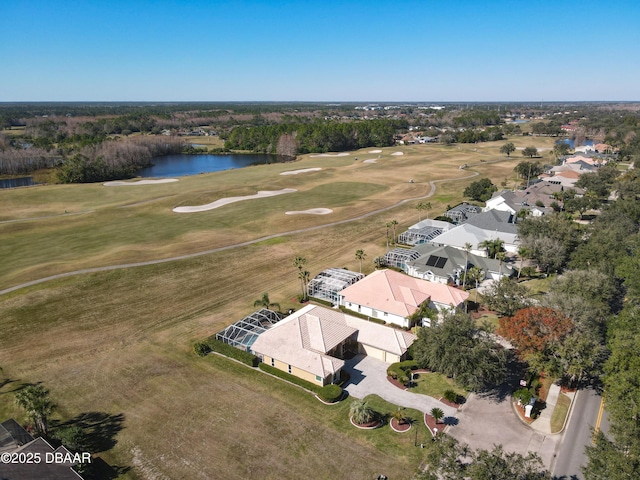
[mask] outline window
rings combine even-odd
[[[274,367],[275,367],[275,359],[273,358],[271,358],[271,366]]]
[[[388,316],[388,312],[385,311],[383,314],[385,318],[386,317]]]
[[[358,305],[358,312],[361,312],[361,307],[362,306]]]
[[[315,378],[318,382],[322,381],[322,377],[318,375],[317,374]]]
[[[288,373],[291,374],[292,372],[292,366],[290,365],[288,365]]]

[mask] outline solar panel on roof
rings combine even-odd
[[[447,261],[447,258],[443,257],[438,257],[438,260],[435,266],[437,268],[443,268]]]
[[[426,263],[427,266],[434,266],[436,263],[439,257],[435,256],[436,255],[431,255],[428,259]]]

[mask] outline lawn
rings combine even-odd
[[[541,297],[549,291],[550,285],[553,280],[556,277],[552,275],[545,278],[536,278],[522,282],[521,284],[529,289],[533,297]]]
[[[571,399],[565,394],[560,394],[559,396],[551,418],[551,433],[556,433],[560,432],[564,425],[565,420],[571,403]]]
[[[418,379],[416,381],[416,386],[409,389],[413,393],[424,394],[439,399],[443,397],[446,390],[453,390],[459,395],[465,397],[468,395],[468,391],[459,386],[451,379],[439,373],[432,372],[430,373],[419,373]]]
[[[300,390],[219,357],[196,358],[191,352],[193,343],[212,334],[253,311],[253,302],[265,292],[284,309],[301,307],[295,299],[300,287],[292,260],[297,255],[306,256],[311,277],[327,267],[359,268],[354,251],[362,249],[368,254],[362,270],[372,272],[374,258],[385,253],[385,223],[397,219],[399,232],[418,220],[415,199],[381,213],[370,212],[429,194],[431,180],[464,177],[473,172],[458,169],[459,163],[471,163],[475,156],[500,159],[498,142],[473,149],[432,145],[384,149],[379,159],[363,150],[347,157],[303,158],[294,163],[269,165],[183,178],[174,183],[147,187],[105,187],[101,185],[55,185],[0,191],[3,208],[0,226],[0,289],[45,276],[84,268],[169,257],[227,246],[276,234],[269,240],[167,263],[69,277],[26,288],[0,296],[0,386],[0,417],[24,417],[15,405],[13,391],[25,382],[42,382],[49,389],[60,419],[73,419],[90,412],[105,419],[101,455],[109,464],[123,467],[122,478],[197,478],[210,471],[221,478],[346,478],[374,478],[382,472],[391,478],[410,478],[422,459],[409,434],[399,436],[387,427],[367,433],[349,426],[346,404],[327,407]],[[295,187],[299,193],[234,204],[216,211],[181,216],[170,211],[173,206],[207,201],[235,194]],[[461,191],[473,178],[438,183],[431,216],[462,199]],[[477,170],[499,182],[520,158],[479,165]],[[335,213],[327,216],[287,216],[284,209],[298,210],[331,205]],[[280,176],[280,172],[320,166],[324,170],[306,175]],[[332,221],[346,221],[359,216],[366,217],[333,226],[321,227]],[[307,227],[318,227],[304,233],[284,234]],[[396,406],[382,404],[379,409],[391,413]],[[377,158],[377,164],[363,164],[367,158]],[[404,151],[404,156],[390,156],[394,151]]]
[[[488,327],[488,331],[492,332],[496,331],[499,325],[499,319],[498,315],[486,313],[474,320],[477,327],[484,327],[485,325]]]

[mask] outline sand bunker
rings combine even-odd
[[[367,159],[362,162],[364,163],[370,164],[377,163],[377,160],[375,159]]]
[[[371,153],[370,154],[382,153],[382,150],[378,149],[374,150],[372,150],[367,153]]]
[[[199,206],[186,206],[173,208],[173,211],[177,213],[185,213],[200,212],[215,209],[228,204],[252,199],[275,196],[283,194],[296,192],[296,189],[283,189],[276,191],[260,191],[254,195],[223,198],[211,203]]]
[[[405,154],[402,152],[394,152],[390,154],[393,156],[401,156]]]
[[[159,184],[175,182],[179,180],[171,178],[171,179],[146,180],[140,180],[132,182],[117,181],[113,181],[107,182],[102,185],[106,186],[119,186],[142,185]]]
[[[351,154],[344,152],[343,153],[329,154],[322,154],[310,155],[311,158],[324,157],[341,157],[348,156]]]
[[[316,208],[314,209],[310,209],[302,211],[289,211],[285,212],[286,215],[307,214],[320,215],[324,215],[328,214],[333,213],[333,210],[325,208]]]
[[[323,168],[315,167],[313,168],[302,169],[298,170],[281,172],[280,175],[296,175],[302,173],[317,171],[323,170],[321,169]]]

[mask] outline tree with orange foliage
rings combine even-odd
[[[559,349],[564,339],[573,329],[573,323],[570,318],[550,308],[533,306],[517,311],[513,317],[502,317],[499,322],[498,334],[506,338],[517,348],[519,357],[538,367],[554,370],[553,366],[558,364],[559,358]]]

